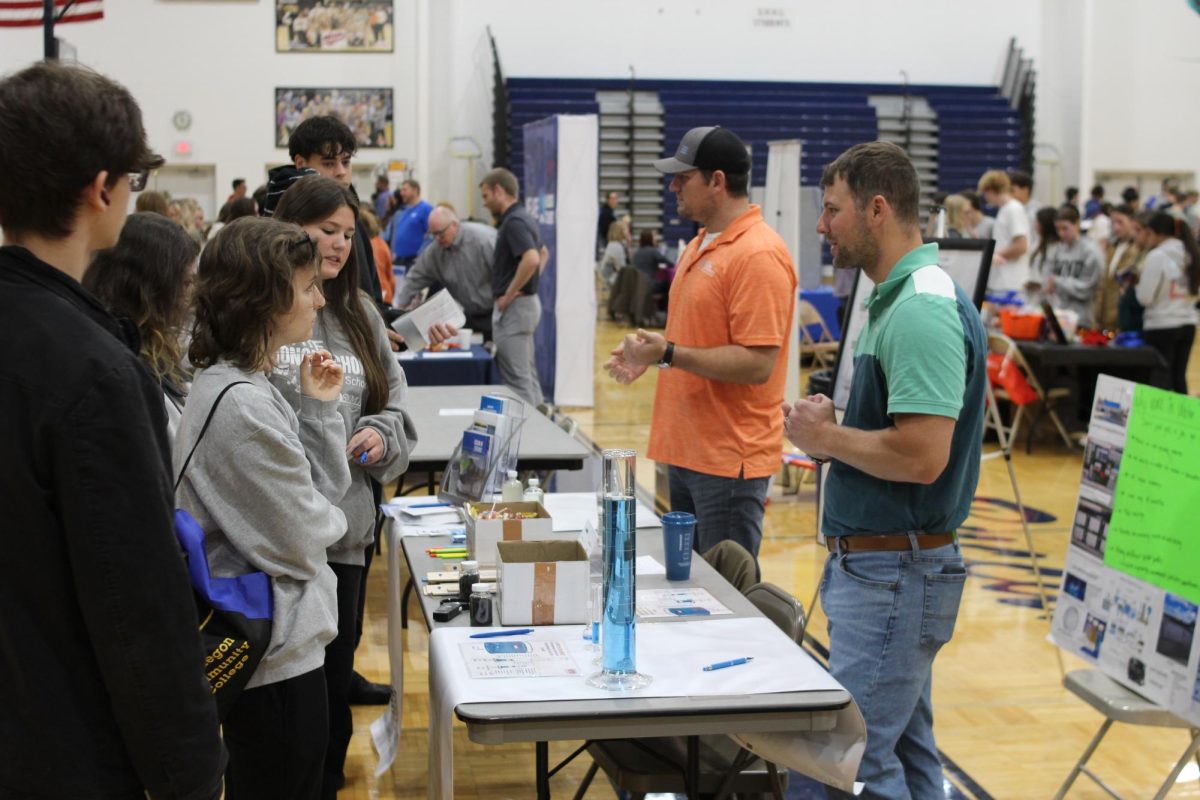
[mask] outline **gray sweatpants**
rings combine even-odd
[[[525,401],[535,406],[542,402],[543,398],[534,357],[534,333],[541,319],[541,303],[537,295],[519,295],[502,315],[497,308],[493,310],[493,340],[496,348],[495,359],[503,383]]]

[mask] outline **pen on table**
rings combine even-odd
[[[433,557],[441,559],[465,559],[468,553],[464,552],[460,552],[456,553],[453,552],[449,553],[439,553],[431,554]]]
[[[426,549],[427,554],[432,555],[447,553],[462,553],[466,552],[466,546],[462,547],[439,547]]]
[[[718,662],[704,667],[702,671],[713,671],[731,667],[748,663],[753,660],[753,657],[744,657],[722,662]]]
[[[423,508],[450,507],[450,503],[440,502],[433,502],[435,503],[412,504],[413,505],[404,506],[403,508],[419,509]]]
[[[497,637],[521,635],[535,632],[533,628],[522,628],[519,629],[471,634],[468,638],[493,638]]]

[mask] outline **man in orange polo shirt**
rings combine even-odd
[[[781,237],[764,222],[759,207],[748,203],[750,161],[744,143],[730,130],[718,127],[700,127],[685,133],[674,157],[655,161],[656,170],[674,175],[669,188],[676,194],[679,213],[703,226],[681,256],[671,290],[665,335],[638,329],[615,350],[605,367],[618,382],[631,383],[653,365],[660,367],[648,457],[669,464],[671,509],[695,513],[697,520],[696,549],[702,553],[726,538],[738,542],[757,557],[770,475],[779,469],[783,429],[780,405],[783,395],[797,281],[791,257]]]

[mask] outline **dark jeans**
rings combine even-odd
[[[319,668],[291,679],[243,691],[223,724],[224,738],[229,755],[225,778],[225,800],[259,800],[266,797],[293,800],[316,800],[319,796],[329,728],[324,670]]]
[[[343,769],[349,743],[353,733],[353,718],[349,700],[349,692],[353,671],[354,652],[357,640],[359,599],[365,572],[364,567],[332,563],[328,564],[337,577],[338,634],[327,646],[325,653],[325,682],[327,693],[329,727],[327,748],[325,752],[322,798],[333,798],[344,783]]]
[[[1159,388],[1187,395],[1186,370],[1195,335],[1195,325],[1189,325],[1174,328],[1160,329],[1143,329],[1142,334],[1143,340],[1161,354],[1166,364],[1166,368],[1157,370],[1152,383]]]
[[[762,528],[769,477],[747,479],[743,477],[729,478],[705,474],[669,464],[668,469],[671,510],[693,513],[698,518],[693,542],[695,550],[702,554],[726,538],[736,542],[757,558],[762,536]]]

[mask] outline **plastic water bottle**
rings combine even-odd
[[[524,490],[523,500],[527,502],[533,502],[542,503],[544,499],[544,492],[540,487],[540,483],[539,479],[535,477],[530,477],[528,487]]]
[[[514,469],[507,471],[507,481],[502,485],[501,496],[502,502],[519,502],[522,498],[522,494],[523,486]]]

